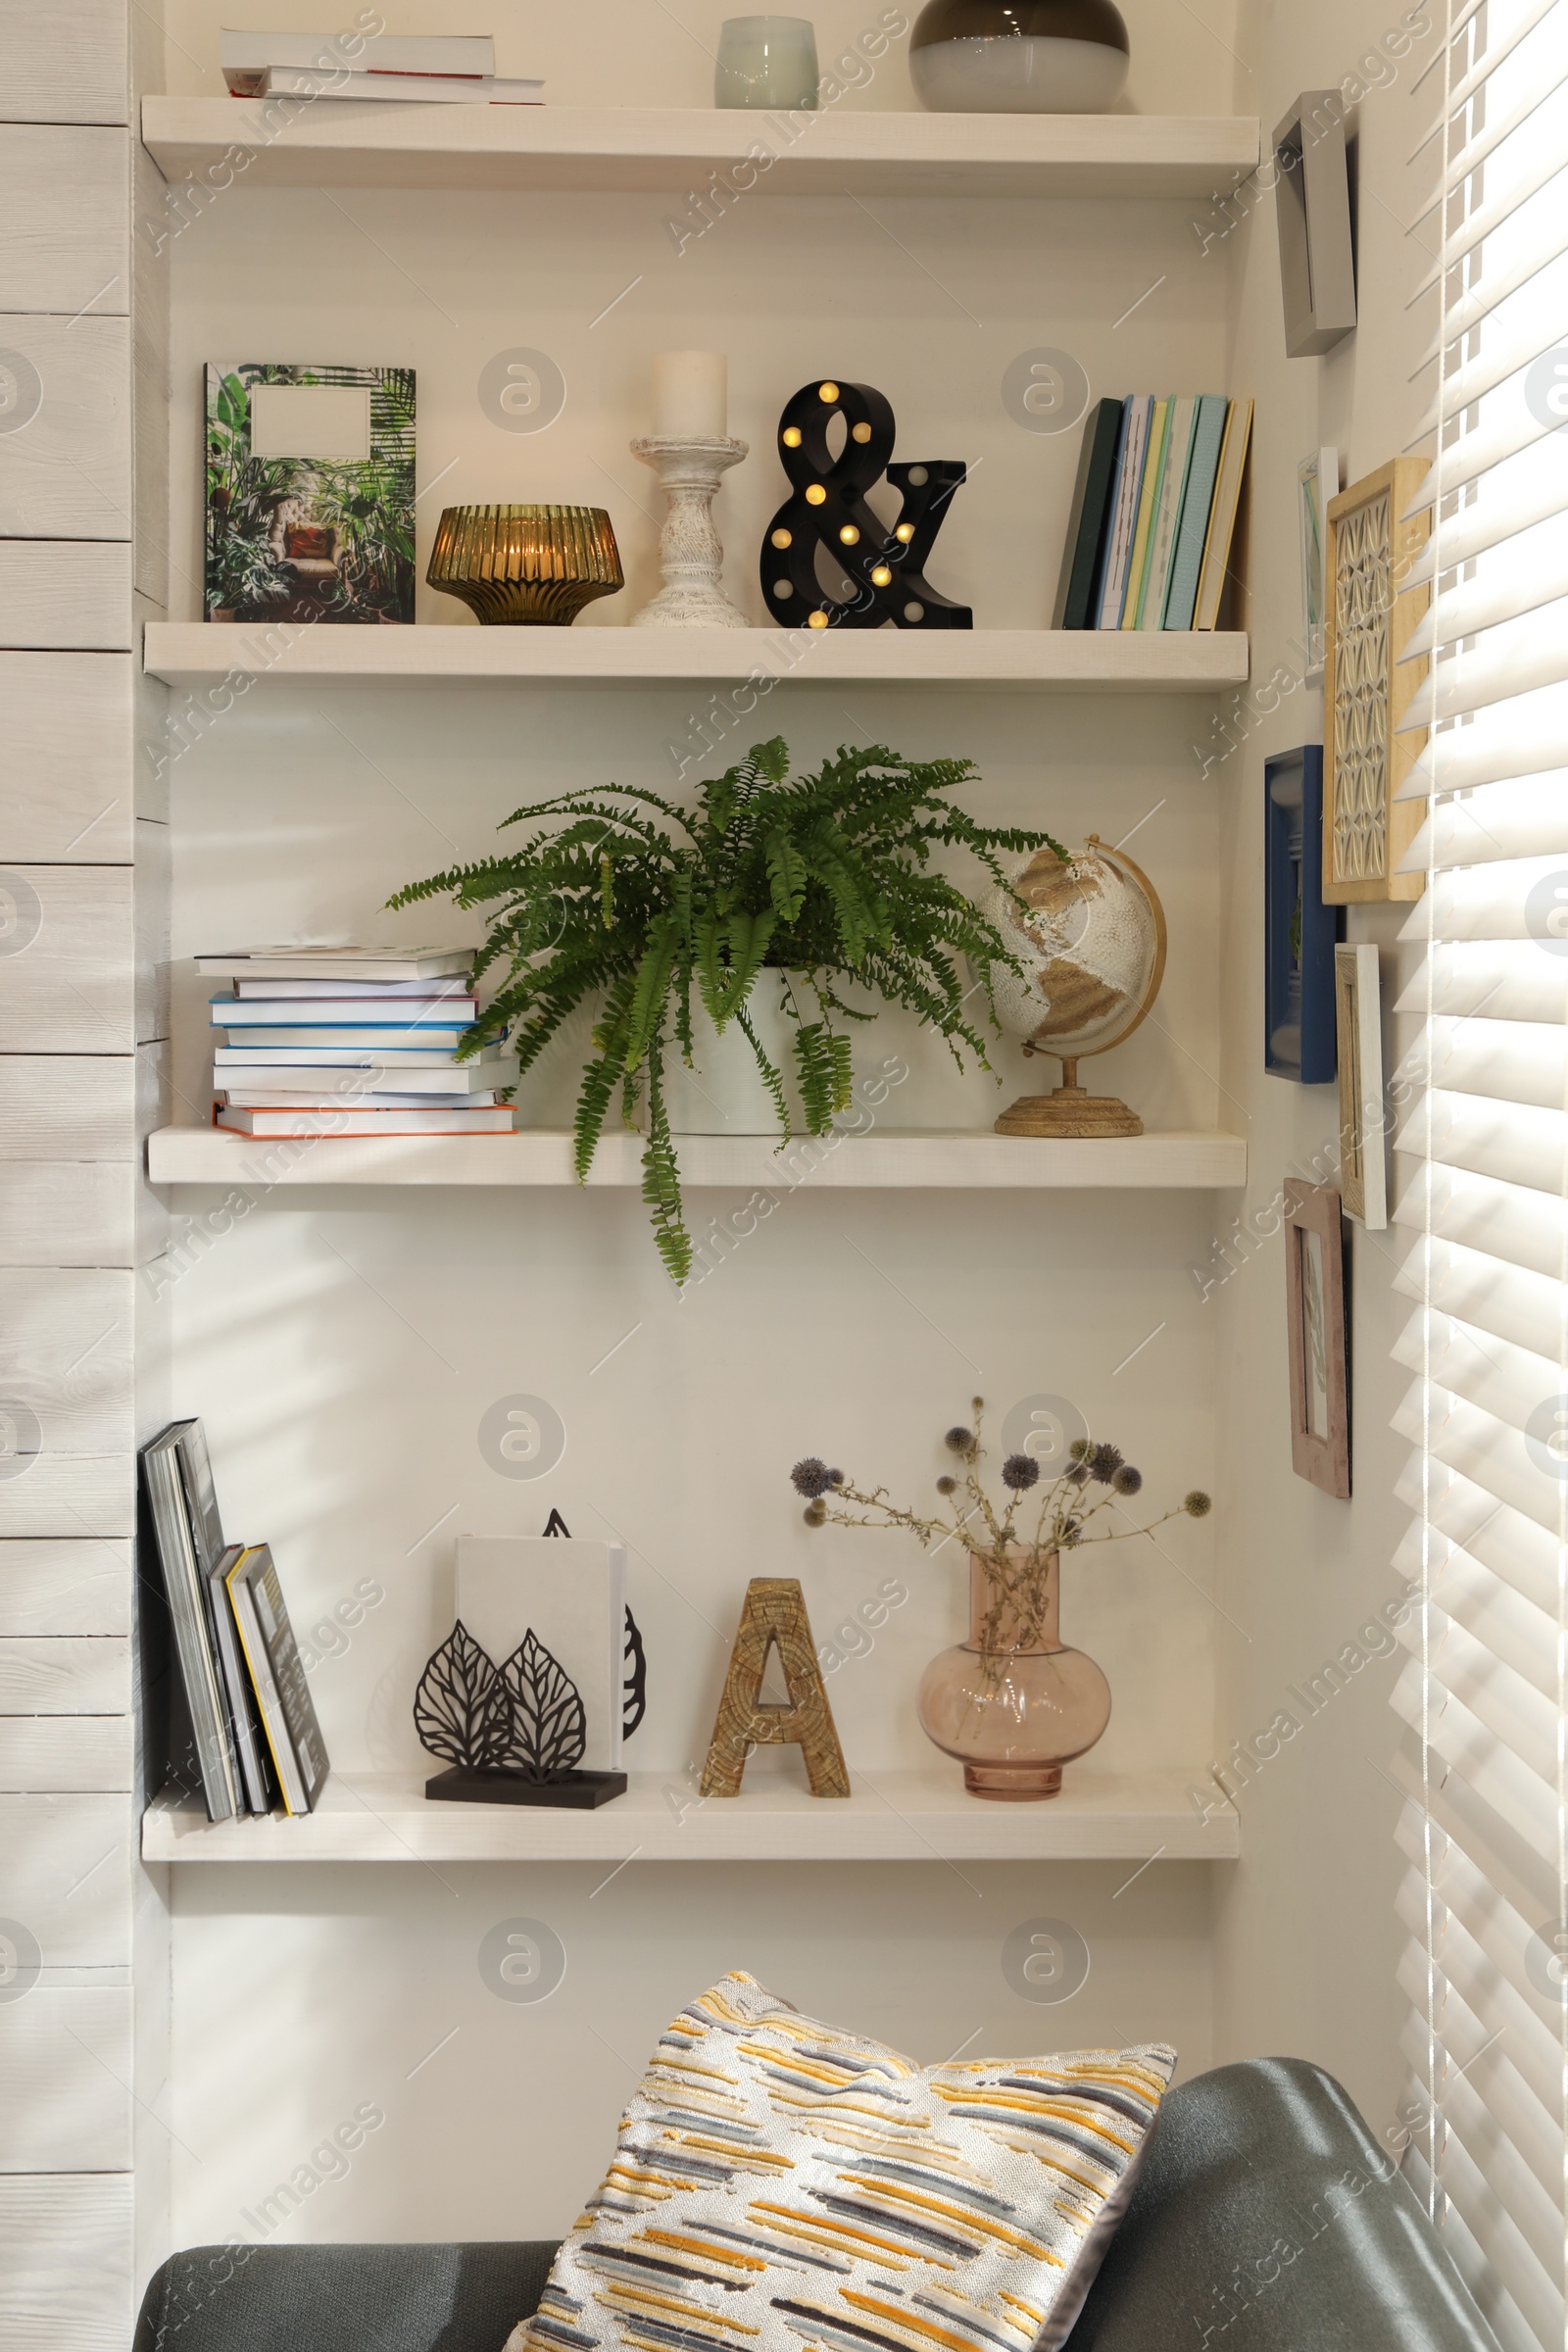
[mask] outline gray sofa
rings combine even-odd
[[[1130,2205],[1071,2336],[1068,2352],[1497,2352],[1496,2344],[1425,2213],[1345,2092],[1322,2071],[1301,2061],[1270,2059],[1226,2066],[1175,2088],[1162,2106]],[[535,2310],[556,2249],[548,2242],[200,2248],[172,2257],[148,2285],[134,2352],[499,2352],[515,2322]]]

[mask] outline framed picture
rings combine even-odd
[[[1265,1070],[1302,1084],[1331,1084],[1336,1074],[1334,950],[1341,918],[1338,909],[1325,906],[1321,889],[1323,747],[1308,744],[1271,759],[1264,763],[1265,885]]]
[[[1318,683],[1323,677],[1325,643],[1325,546],[1327,503],[1340,491],[1338,451],[1321,447],[1300,460],[1298,466],[1298,514],[1306,683]]]
[[[1429,673],[1427,658],[1401,658],[1428,606],[1428,587],[1401,585],[1430,534],[1427,512],[1405,514],[1429,471],[1425,460],[1400,458],[1330,500],[1327,507],[1324,686],[1325,776],[1323,817],[1323,897],[1331,904],[1413,901],[1423,895],[1424,875],[1399,873],[1399,861],[1421,826],[1425,804],[1398,798],[1401,786],[1427,739],[1424,728],[1399,731],[1410,706]]]
[[[1335,982],[1341,1150],[1340,1178],[1344,1208],[1369,1231],[1385,1231],[1388,1222],[1380,997],[1379,956],[1374,945],[1341,945],[1335,948]]]
[[[1284,1185],[1288,1327],[1293,1467],[1296,1473],[1338,1498],[1349,1497],[1348,1370],[1340,1193],[1336,1189],[1290,1178]]]

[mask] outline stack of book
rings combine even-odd
[[[199,973],[230,982],[229,992],[212,998],[209,1017],[222,1039],[214,1052],[215,1123],[252,1137],[344,1136],[511,1132],[514,1120],[498,1093],[516,1084],[516,1065],[496,1050],[460,1061],[459,1053],[476,1018],[471,949],[418,949],[278,947],[196,957]]]
[[[1053,625],[1068,629],[1214,630],[1218,621],[1251,427],[1252,402],[1205,395],[1101,400],[1087,420]]]
[[[488,36],[344,35],[233,31],[220,32],[220,63],[229,93],[250,99],[276,95],[435,103],[543,104],[543,80],[495,75],[493,39]]]
[[[270,1547],[225,1543],[202,1424],[186,1419],[170,1425],[140,1452],[142,1488],[161,1573],[184,1706],[183,1720],[171,1730],[170,1776],[177,1786],[198,1785],[213,1822],[281,1809],[291,1816],[313,1811],[330,1767]],[[187,1753],[195,1760],[189,1777],[181,1767]]]

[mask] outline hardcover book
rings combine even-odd
[[[209,362],[206,372],[206,616],[209,621],[412,624],[415,616],[415,372],[410,368]]]
[[[217,1823],[234,1818],[244,1805],[241,1776],[227,1701],[222,1686],[205,1580],[179,1459],[179,1440],[189,1423],[171,1424],[140,1451],[142,1478],[205,1801],[210,1819]]]
[[[256,1692],[262,1724],[288,1814],[296,1816],[313,1810],[328,1775],[329,1763],[270,1547],[264,1544],[248,1547],[227,1571],[226,1584],[244,1655]]]

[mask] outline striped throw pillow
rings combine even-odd
[[[538,2313],[514,2331],[506,2352],[1054,2352],[1071,2327],[1130,2193],[1133,2174],[1176,2060],[1162,2044],[921,2068],[879,2043],[810,2020],[738,1971],[692,2003],[666,2030],[624,2115],[612,2168],[559,2253]]]

